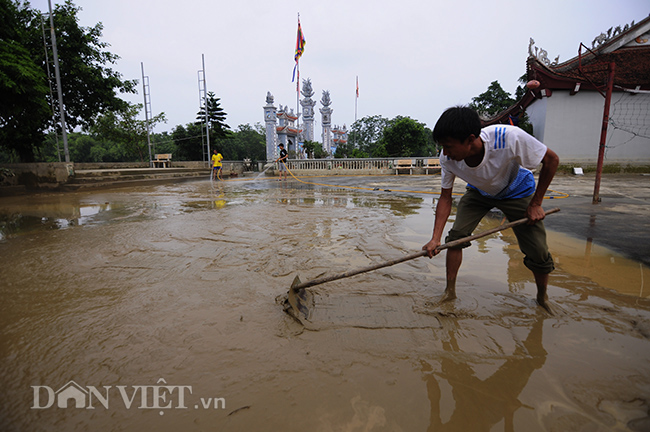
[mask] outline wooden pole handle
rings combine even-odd
[[[291,289],[295,291],[328,282],[344,278],[390,266],[427,255],[427,251],[423,250],[419,252],[414,253],[395,259],[370,266],[357,269],[334,275],[319,278],[292,286]],[[523,218],[479,233],[446,243],[437,247],[436,250],[440,251],[452,247],[481,238],[494,233],[523,224],[528,222],[528,218]],[[560,211],[560,208],[554,208],[544,213],[547,215]]]

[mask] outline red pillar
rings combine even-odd
[[[593,196],[592,204],[598,204],[600,201],[599,193],[604,157],[609,119],[609,114],[611,98],[613,87],[615,71],[615,63],[611,62],[609,66],[609,71],[606,95],[603,115],[603,119],[600,140],[597,166],[596,177]]]

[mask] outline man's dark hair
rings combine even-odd
[[[458,106],[449,108],[441,115],[436,124],[433,131],[433,138],[436,143],[444,142],[445,140],[452,139],[462,142],[472,134],[476,137],[480,137],[481,127],[481,122],[478,113],[472,109],[466,106]]]

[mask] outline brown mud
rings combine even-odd
[[[441,305],[436,304],[444,289],[444,253],[432,259],[424,258],[311,288],[314,300],[310,321],[302,325],[283,311],[280,303],[298,274],[303,281],[384,261],[419,250],[431,236],[434,195],[345,190],[263,180],[212,183],[205,181],[108,191],[19,197],[0,201],[0,365],[0,430],[147,430],[422,431],[516,430],[537,431],[650,431],[650,293],[648,268],[592,241],[549,231],[549,245],[557,266],[550,278],[549,295],[554,317],[536,307],[534,280],[524,265],[511,229],[479,240],[465,252],[457,286],[458,300]],[[96,392],[85,396],[83,408],[58,407],[58,398],[72,381],[86,391],[92,386],[105,396],[105,407]],[[502,221],[498,213],[484,219],[478,230],[489,229]],[[366,180],[367,184],[385,189],[386,179]]]

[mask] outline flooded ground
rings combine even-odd
[[[567,229],[549,232],[549,245],[558,269],[550,277],[549,293],[554,317],[534,305],[535,285],[510,230],[479,240],[464,254],[455,302],[438,306],[435,302],[444,290],[444,256],[425,258],[311,288],[315,299],[311,321],[302,325],[285,313],[280,304],[297,274],[304,281],[392,259],[418,250],[430,239],[435,194],[419,193],[439,189],[439,177],[328,178],[327,182],[365,189],[346,189],[288,181],[233,181],[213,185],[208,181],[104,191],[0,199],[0,386],[0,430],[58,430],[397,431],[523,430],[528,431],[650,431],[650,290],[645,285],[650,273],[642,260],[634,260],[599,243],[594,222],[583,221],[567,236]],[[557,199],[544,205],[563,209],[546,220],[550,230],[584,202]],[[499,225],[502,218],[496,212],[482,221],[479,231]],[[610,206],[631,205],[611,198]]]

